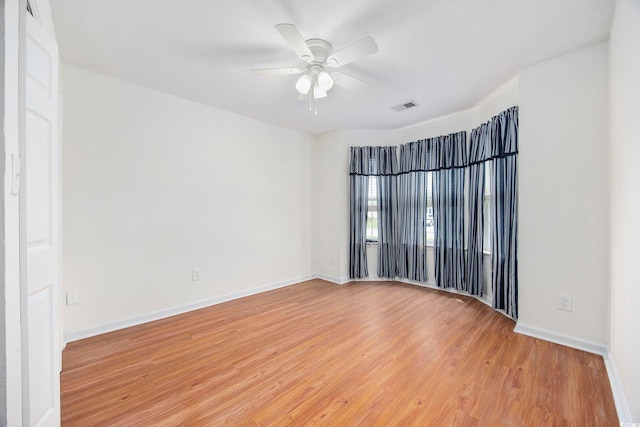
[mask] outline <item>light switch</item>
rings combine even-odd
[[[79,291],[77,290],[71,290],[73,291],[68,291],[66,294],[66,304],[68,305],[72,305],[79,304]]]

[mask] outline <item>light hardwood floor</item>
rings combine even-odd
[[[70,343],[64,351],[61,379],[62,426],[177,426],[253,426],[320,425],[347,426],[619,426],[603,359],[599,356],[514,333],[514,322],[472,298],[394,282],[356,282],[340,286],[319,280],[314,280],[166,319]]]

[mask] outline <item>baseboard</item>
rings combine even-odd
[[[64,347],[68,343],[90,337],[158,320],[214,305],[276,289],[292,285],[315,278],[311,275],[269,284],[254,288],[222,295],[217,297],[184,305],[146,313],[117,321],[109,322],[90,328],[74,331],[64,333]]]
[[[348,281],[382,282],[386,281],[402,283],[425,288],[432,289],[440,291],[473,298],[492,308],[492,300],[487,297],[487,295],[479,296],[470,294],[465,291],[458,290],[454,288],[446,288],[438,287],[435,282],[431,281],[423,282],[416,281],[403,278],[390,278],[368,277],[367,278],[353,279],[349,279]],[[503,310],[499,310],[494,308],[494,310],[511,319]]]
[[[316,274],[312,276],[314,277],[313,278],[324,280],[335,284],[342,285],[347,283],[353,280],[354,279],[344,278],[338,278],[334,276],[332,276],[321,274]]]
[[[240,298],[288,286],[312,279],[316,278],[340,285],[348,283],[354,280],[349,278],[342,278],[321,274],[312,275],[270,284],[242,291],[227,294],[210,299],[204,300],[189,304],[146,313],[136,316],[116,321],[106,323],[93,327],[64,333],[62,346],[65,347],[67,343],[134,326],[158,320],[229,301]],[[370,278],[356,280],[363,281],[400,281],[404,283],[452,292],[457,292],[454,290],[444,289],[437,287],[433,282],[423,283],[402,279]],[[486,303],[485,299],[477,298]]]
[[[320,279],[340,285],[346,284],[354,279],[340,278],[322,274],[315,274],[295,279],[279,282],[228,294],[198,302],[142,314],[141,315],[117,321],[109,322],[93,327],[64,333],[63,336],[62,348],[66,347],[67,343],[122,329],[185,313],[191,311],[240,298],[288,286],[312,279]]]
[[[604,357],[605,364],[611,387],[614,401],[619,419],[620,425],[627,424],[631,425],[633,422],[630,411],[624,393],[623,387],[613,359],[610,353],[607,353]]]
[[[524,324],[518,321],[513,331],[518,333],[558,344],[577,349],[600,355],[604,357],[608,354],[608,347],[604,344],[595,342],[572,336],[547,330],[542,328]]]
[[[432,281],[422,282],[415,281],[407,279],[393,279],[400,282],[412,285],[446,292],[451,293],[458,295],[470,297],[476,299],[481,302],[491,307],[492,307],[492,302],[486,295],[480,296],[476,295],[472,295],[464,291],[453,288],[446,288],[438,287],[436,283]],[[495,310],[501,313],[507,315],[499,310]]]

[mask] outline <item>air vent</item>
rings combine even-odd
[[[410,100],[406,102],[392,107],[391,108],[391,109],[398,112],[402,111],[418,106],[419,104],[413,100]]]

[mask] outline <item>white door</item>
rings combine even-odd
[[[60,398],[59,385],[60,359],[59,326],[59,286],[58,159],[57,127],[58,113],[58,56],[57,45],[31,16],[27,16],[26,67],[26,154],[25,189],[26,193],[27,289],[28,316],[27,320],[28,350],[27,374],[28,378],[28,426],[56,426],[60,424]]]

